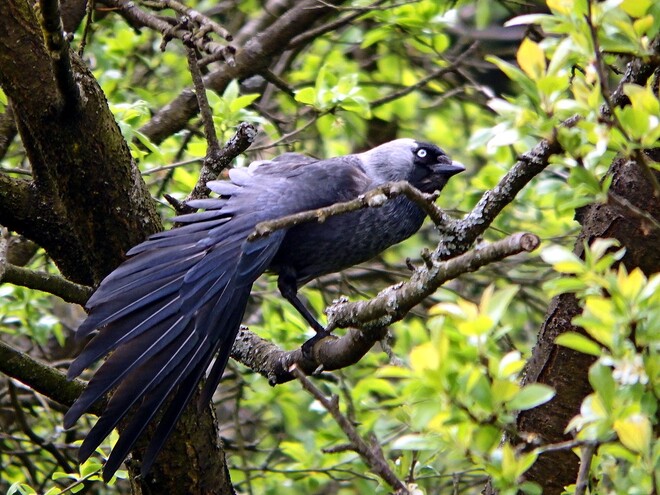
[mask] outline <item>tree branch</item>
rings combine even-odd
[[[376,440],[370,444],[362,438],[354,425],[339,409],[339,398],[335,395],[329,398],[307,378],[306,374],[294,364],[291,368],[291,372],[299,381],[303,389],[310,393],[332,416],[350,441],[350,449],[358,453],[365,463],[370,467],[371,471],[385,481],[401,495],[409,493],[406,486],[393,472],[383,454]]]
[[[413,308],[444,283],[464,273],[475,271],[484,266],[522,252],[535,250],[540,240],[532,234],[519,233],[479,249],[471,251],[446,262],[432,261],[430,266],[417,269],[410,280],[384,289],[374,299],[352,303],[342,300],[327,308],[329,329],[350,327],[342,337],[335,336],[321,340],[314,345],[312,360],[303,354],[301,349],[283,351],[273,344],[242,328],[233,346],[232,357],[267,378],[272,385],[290,381],[293,377],[289,369],[294,364],[307,374],[313,374],[319,367],[328,371],[343,368],[358,362],[371,348],[377,342],[385,336],[388,325],[400,320]]]
[[[32,389],[57,402],[66,406],[72,405],[82,392],[86,383],[78,379],[71,381],[67,380],[65,374],[56,369],[44,364],[0,341],[0,372],[23,383]],[[99,415],[105,404],[105,400],[95,404],[90,411],[93,414]]]
[[[39,0],[40,12],[40,23],[43,31],[44,41],[63,104],[62,110],[68,113],[77,112],[80,102],[80,90],[75,80],[69,52],[69,43],[64,37],[63,28],[58,0]]]
[[[360,17],[371,12],[374,8],[383,3],[386,0],[377,0],[372,4],[364,8],[360,8],[356,9],[351,13],[345,16],[309,30],[293,38],[288,44],[287,49],[293,49],[311,42],[322,35],[335,30],[354,21]],[[396,6],[389,6],[386,8],[393,8]]]
[[[384,289],[374,299],[352,303],[341,301],[326,309],[329,329],[337,328],[358,327],[366,331],[383,327],[400,320],[416,305],[434,292],[444,283],[464,273],[475,271],[483,266],[522,252],[531,252],[539,246],[540,240],[536,235],[528,233],[518,233],[504,239],[468,252],[450,260],[442,262],[431,260],[431,265],[418,268],[409,281]]]
[[[256,128],[251,124],[243,122],[238,126],[235,134],[225,145],[212,160],[205,158],[198,181],[190,194],[183,202],[176,199],[167,194],[164,195],[168,202],[170,202],[178,213],[189,213],[195,210],[186,204],[185,201],[207,197],[209,193],[206,182],[216,179],[220,174],[238,155],[246,150],[254,140],[257,134]]]
[[[290,40],[327,14],[335,11],[331,7],[319,4],[317,0],[308,0],[297,3],[282,15],[271,25],[248,40],[236,54],[234,67],[228,66],[210,73],[204,79],[204,84],[208,88],[221,93],[232,79],[242,79],[262,73],[277,55],[284,51]],[[197,111],[196,97],[191,90],[184,90],[177,98],[163,108],[144,126],[140,130],[154,142],[158,143],[170,135],[182,129],[186,123]],[[122,0],[106,0],[109,5],[119,6],[127,3]],[[341,4],[344,0],[333,0],[332,4]]]
[[[435,224],[447,227],[454,221],[433,203],[437,196],[423,193],[405,181],[387,183],[365,193],[350,201],[335,204],[325,207],[293,214],[274,220],[265,221],[257,224],[254,231],[248,237],[249,242],[270,235],[272,232],[304,223],[313,222],[323,223],[327,218],[370,207],[380,207],[388,200],[403,195],[415,203],[428,214]]]
[[[83,305],[91,295],[93,291],[92,287],[87,286],[74,283],[60,276],[31,270],[21,267],[9,264],[5,264],[4,269],[4,274],[0,279],[0,283],[9,283],[20,286],[49,293],[59,297],[68,302]]]
[[[133,0],[104,0],[104,4],[118,11],[131,25],[148,27],[161,33],[163,39],[162,50],[170,39],[174,38],[193,43],[196,48],[205,53],[212,55],[218,55],[230,64],[233,59],[235,50],[233,46],[219,43],[211,40],[206,36],[196,36],[188,29],[174,19],[157,16],[140,9]],[[232,38],[224,29],[218,26],[222,33],[221,37],[228,41]],[[195,14],[193,20],[200,22]],[[202,25],[208,25],[212,21],[209,20]]]
[[[476,42],[463,52],[448,66],[438,68],[427,75],[414,84],[410,85],[371,102],[370,101],[370,106],[372,109],[403,97],[424,86],[428,83],[446,74],[457,71],[458,67],[475,52],[480,43]]]

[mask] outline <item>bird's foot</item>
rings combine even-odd
[[[314,348],[317,343],[326,338],[332,336],[332,332],[328,330],[323,329],[317,331],[316,335],[308,340],[303,344],[301,348],[304,360],[316,361],[314,353]]]

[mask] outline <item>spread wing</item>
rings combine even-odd
[[[349,158],[318,161],[296,154],[286,154],[251,170],[237,169],[230,171],[230,181],[217,181],[207,184],[220,198],[189,201],[189,205],[204,211],[173,218],[184,226],[156,234],[126,253],[131,257],[107,277],[86,304],[90,314],[78,330],[79,338],[98,332],[68,369],[68,377],[73,378],[105,355],[109,356],[90,381],[86,389],[65,415],[64,426],[71,427],[88,408],[111,389],[115,390],[104,412],[84,441],[78,453],[83,462],[122,419],[132,412],[104,468],[104,479],[110,479],[138,438],[168,397],[173,397],[158,426],[144,458],[143,472],[147,471],[172,430],[200,380],[215,357],[201,400],[210,400],[225,367],[248,300],[252,284],[268,267],[286,234],[284,229],[250,242],[246,239],[259,222],[343,201],[366,191],[370,182],[359,164]]]

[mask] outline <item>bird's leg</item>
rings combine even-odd
[[[282,296],[297,310],[316,332],[315,336],[305,342],[302,347],[303,354],[307,358],[313,358],[313,348],[315,343],[332,334],[321,325],[307,308],[297,295],[297,284],[295,275],[292,271],[284,269],[280,271],[278,279],[278,288]]]

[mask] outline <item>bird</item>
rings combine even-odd
[[[200,401],[207,404],[219,384],[248,303],[253,282],[266,271],[277,276],[279,293],[299,311],[319,336],[326,331],[297,296],[299,288],[313,279],[365,262],[415,233],[423,223],[425,212],[405,196],[396,197],[377,208],[367,208],[327,218],[323,223],[304,223],[255,238],[251,236],[258,223],[347,201],[391,181],[406,181],[426,194],[442,190],[451,176],[466,170],[436,145],[403,137],[360,153],[324,159],[291,152],[241,168],[230,169],[229,180],[209,181],[207,185],[218,197],[190,200],[186,204],[196,211],[171,218],[179,226],[156,234],[126,252],[127,259],[104,279],[86,303],[88,314],[76,332],[78,340],[94,335],[69,367],[67,376],[70,381],[100,359],[107,357],[63,418],[64,428],[71,428],[90,407],[113,389],[107,406],[78,449],[79,462],[84,462],[123,419],[127,419],[103,469],[103,481],[109,481],[159,410],[165,409],[144,455],[141,470],[146,475],[200,381],[207,375]]]

